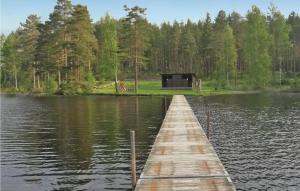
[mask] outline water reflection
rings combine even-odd
[[[215,148],[219,156],[232,178],[238,190],[279,190],[300,190],[299,184],[300,180],[300,100],[300,95],[293,93],[270,93],[268,94],[234,95],[215,96],[206,98],[192,97],[188,99],[192,106],[201,124],[206,124],[205,112],[208,108],[212,112],[211,123],[211,141]],[[204,129],[207,126],[203,125]]]
[[[138,173],[140,173],[154,139],[158,131],[165,113],[165,102],[169,103],[171,98],[155,97],[115,97],[111,96],[65,97],[28,97],[24,96],[12,97],[2,96],[1,111],[2,115],[1,126],[1,166],[2,190],[104,190],[125,190],[130,188],[129,130],[134,129],[136,134]]]

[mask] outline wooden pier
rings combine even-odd
[[[148,158],[142,173],[135,188],[136,191],[154,191],[182,190],[189,191],[193,190],[210,191],[233,191],[235,188],[229,176],[218,157],[208,139],[187,101],[184,96],[178,95],[173,97],[167,113]]]

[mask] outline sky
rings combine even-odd
[[[246,15],[247,11],[255,4],[266,14],[268,13],[268,7],[272,1],[284,15],[287,17],[292,10],[300,14],[300,0],[72,0],[72,4],[78,4],[87,5],[91,16],[94,22],[98,20],[107,13],[116,18],[124,17],[126,14],[123,9],[123,5],[127,5],[130,7],[137,5],[144,8],[147,8],[147,19],[153,23],[159,24],[165,21],[173,22],[174,20],[181,21],[185,21],[189,18],[193,21],[203,20],[205,17],[207,12],[211,14],[212,18],[216,16],[219,10],[224,10],[228,13],[234,11],[238,12],[242,15]],[[0,0],[1,4],[1,33],[8,34],[12,31],[16,30],[19,27],[20,23],[25,21],[27,16],[31,14],[38,14],[43,22],[48,19],[49,15],[53,10],[57,0]]]

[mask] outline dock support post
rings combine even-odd
[[[207,111],[206,115],[207,113],[207,137],[209,140],[210,134],[210,111]]]
[[[199,91],[202,91],[202,81],[203,80],[199,79]]]
[[[131,167],[132,183],[132,190],[134,190],[136,183],[136,162],[135,145],[135,131],[131,130],[130,132],[130,136],[131,152]]]
[[[164,100],[164,105],[165,113],[167,113],[167,100],[165,95]]]

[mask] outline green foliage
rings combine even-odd
[[[96,33],[97,35],[100,52],[99,53],[98,63],[96,67],[97,69],[97,75],[98,79],[107,80],[111,80],[115,78],[116,71],[119,67],[119,63],[117,55],[118,53],[118,46],[117,27],[117,23],[113,18],[108,15],[106,15],[104,19],[103,17],[100,22],[96,24]]]
[[[270,81],[271,77],[271,59],[269,54],[271,37],[268,32],[267,28],[266,19],[264,15],[263,16],[258,7],[253,6],[251,11],[248,12],[247,17],[247,21],[245,39],[245,52],[248,71],[247,74],[249,85],[255,88],[262,88],[267,86]]]
[[[68,95],[77,94],[84,94],[93,93],[94,88],[96,83],[96,80],[92,72],[88,72],[85,77],[84,79],[85,79],[84,81],[80,82],[73,81],[65,82],[61,84],[61,88],[58,92],[58,94]]]
[[[203,64],[202,69],[203,70],[202,74],[203,77],[207,78],[211,75],[212,71],[212,67],[213,49],[213,44],[212,46],[213,38],[213,29],[211,21],[211,19],[208,13],[207,13],[205,21],[203,24],[201,38],[200,36],[199,51],[203,60]]]
[[[71,43],[71,47],[74,58],[72,65],[75,69],[76,73],[75,77],[78,82],[84,74],[79,73],[82,71],[86,72],[91,71],[92,63],[95,58],[95,52],[97,48],[97,40],[94,34],[95,30],[90,17],[86,6],[76,5],[73,12],[72,11],[72,16],[70,20],[70,26],[72,33],[71,39],[73,39]]]
[[[300,92],[300,78],[296,78],[296,80],[295,78],[291,84],[293,85],[291,87],[295,90]]]
[[[56,81],[54,79],[50,78],[50,79],[44,82],[44,84],[43,91],[48,94],[52,94],[56,92],[58,87],[58,85]]]
[[[18,54],[18,37],[16,33],[11,33],[6,39],[1,50],[1,78],[2,85],[8,86],[9,87],[13,86],[17,91],[18,87],[18,85],[19,79],[18,81],[19,75],[19,71],[21,67],[21,60],[19,55]]]
[[[66,95],[81,94],[82,92],[81,83],[77,82],[73,81],[75,82],[64,82],[61,84],[61,88],[60,89],[57,93],[59,94]]]
[[[123,21],[124,27],[127,29],[124,34],[123,38],[125,43],[126,49],[125,49],[128,60],[132,65],[134,65],[135,80],[135,84],[139,83],[138,82],[138,76],[139,66],[143,65],[143,62],[146,60],[144,56],[148,41],[148,36],[145,35],[147,30],[148,23],[146,19],[144,18],[145,14],[146,8],[143,8],[136,6],[129,8],[125,5],[124,6],[124,10],[128,13]],[[138,87],[139,86],[135,86],[135,90],[137,91]]]
[[[90,84],[95,85],[96,80],[92,72],[88,72],[85,77],[85,80],[90,83]]]
[[[214,73],[214,78],[216,83],[216,87],[220,87],[224,88],[229,85],[229,80],[233,77],[235,76],[236,72],[237,50],[236,49],[235,38],[233,34],[232,28],[223,20],[225,19],[217,19],[215,28],[214,31],[214,43],[213,43],[215,54],[217,60],[216,65],[216,69]],[[217,21],[221,22],[222,23],[218,23]],[[223,15],[222,18],[224,17]]]
[[[6,37],[1,35],[1,85],[8,89],[12,87],[19,91],[25,91],[36,90],[34,79],[39,78],[41,84],[45,84],[44,91],[54,92],[54,83],[59,84],[63,83],[59,92],[67,94],[92,92],[94,84],[93,75],[100,81],[112,80],[119,74],[121,80],[140,76],[144,79],[156,79],[159,73],[180,73],[191,72],[195,73],[202,79],[211,80],[210,85],[218,89],[232,89],[237,82],[236,88],[248,89],[255,88],[264,88],[270,85],[278,86],[282,85],[297,86],[298,82],[294,83],[300,77],[294,77],[300,70],[300,16],[293,11],[287,19],[272,5],[268,19],[254,5],[245,18],[235,12],[228,14],[221,10],[213,22],[208,13],[204,21],[193,22],[189,19],[185,22],[165,22],[160,25],[151,24],[147,21],[145,13],[146,9],[136,6],[131,8],[125,7],[126,15],[118,21],[107,15],[94,25],[93,24],[86,6],[78,5],[73,6],[70,0],[58,0],[48,20],[41,24],[38,15],[30,15],[26,20],[17,30]],[[48,75],[54,77],[50,83],[46,80]]]
[[[290,42],[289,36],[290,32],[290,27],[286,22],[284,16],[276,9],[274,5],[271,5],[270,12],[271,10],[271,16],[269,17],[270,27],[270,32],[272,35],[273,40],[272,42],[272,46],[273,56],[272,54],[273,62],[273,71],[278,70],[282,70],[282,62],[284,61],[284,57],[288,52],[292,45]]]
[[[192,26],[187,24],[187,26],[185,30],[182,34],[180,44],[180,48],[179,60],[181,57],[180,69],[181,67],[181,72],[193,72],[193,65],[195,57],[196,51],[196,40],[192,32]]]
[[[81,84],[81,88],[83,93],[92,93],[95,85],[96,84],[96,80],[92,72],[88,72],[85,78],[85,81]]]
[[[18,30],[18,36],[19,44],[18,42],[19,53],[22,58],[23,66],[25,66],[29,69],[36,66],[34,66],[36,61],[35,53],[36,53],[37,44],[40,33],[38,29],[38,25],[40,24],[40,18],[36,15],[29,15],[26,20],[25,23],[21,23],[21,27]]]
[[[73,11],[72,5],[70,0],[57,0],[57,4],[55,5],[54,10],[49,16],[49,21],[46,21],[45,26],[43,27],[41,32],[45,32],[41,35],[48,39],[40,39],[41,43],[43,43],[44,52],[44,56],[48,59],[46,63],[50,62],[50,66],[53,70],[52,72],[62,73],[62,68],[70,65],[71,60],[69,59],[70,55],[68,54],[71,50],[70,49],[70,38],[71,34],[70,23],[71,15]],[[45,40],[47,42],[41,42]],[[59,78],[59,83],[61,80]]]

